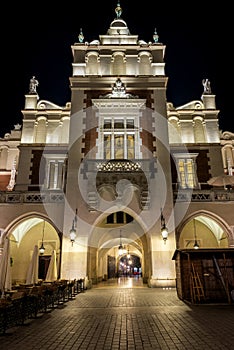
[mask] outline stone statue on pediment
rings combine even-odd
[[[115,12],[118,20],[118,18],[121,18],[122,10],[121,6],[120,5],[120,1],[118,1],[117,6],[115,10]]]
[[[39,84],[38,80],[34,78],[36,77],[34,76],[32,76],[31,80],[30,78],[29,90],[29,94],[37,94],[37,87]]]
[[[204,90],[203,94],[210,94],[208,95],[212,94],[210,81],[207,79],[203,79],[202,82],[203,88],[204,86]]]

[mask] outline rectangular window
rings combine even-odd
[[[135,157],[135,135],[133,134],[113,134],[107,133],[109,134],[104,134],[104,159],[113,159],[111,158],[118,159],[134,159]]]
[[[187,159],[179,159],[178,162],[178,174],[180,186],[182,188],[195,188],[197,185],[197,178],[195,168],[195,164],[193,160],[194,159]]]
[[[112,123],[111,119],[104,119],[104,129],[111,129],[112,127]]]
[[[59,189],[63,189],[65,178],[65,166],[64,162],[60,161],[58,163],[58,173],[57,188]]]
[[[108,135],[104,135],[104,159],[111,159],[111,136],[109,133]]]
[[[49,184],[48,188],[50,189],[54,189],[54,185],[55,171],[55,162],[50,162],[49,165]]]
[[[126,124],[126,128],[129,129],[134,129],[134,119],[127,119]]]
[[[124,135],[114,135],[114,159],[124,159]]]
[[[132,159],[139,158],[140,149],[140,145],[136,143],[139,138],[139,129],[136,124],[138,124],[134,117],[114,115],[112,116],[107,116],[103,117],[100,121],[102,126],[100,129],[100,136],[99,151],[98,151],[100,158],[109,159]]]
[[[124,120],[122,119],[115,119],[114,122],[114,129],[124,129]]]
[[[130,159],[134,159],[135,157],[135,149],[134,151],[135,144],[134,139],[134,135],[127,135],[127,158]]]
[[[64,187],[65,181],[66,165],[64,161],[65,160],[50,160],[47,165],[47,169],[48,173],[47,174],[47,185],[46,185],[48,189],[56,190],[65,188]]]
[[[193,161],[191,160],[187,160],[186,164],[187,172],[187,184],[189,188],[193,188],[195,184],[194,178],[194,174]]]

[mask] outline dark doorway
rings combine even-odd
[[[38,278],[44,280],[45,280],[46,276],[50,261],[51,257],[52,256],[46,256],[42,255],[44,256],[39,256],[39,269]]]
[[[116,261],[115,257],[111,256],[108,256],[108,279],[113,278],[117,277],[116,276]]]

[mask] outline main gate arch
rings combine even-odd
[[[118,276],[118,269],[117,271],[118,262],[121,256],[119,246],[120,248],[120,243],[125,250],[122,255],[126,254],[128,250],[133,255],[138,256],[141,262],[141,270],[143,279],[146,283],[151,273],[151,261],[149,251],[150,251],[149,240],[140,223],[132,216],[133,220],[125,224],[113,223],[115,224],[109,224],[107,218],[109,214],[107,214],[94,228],[89,241],[87,259],[87,273],[93,284],[99,283],[109,277]]]

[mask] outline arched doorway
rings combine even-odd
[[[146,282],[150,273],[150,260],[144,253],[149,250],[147,237],[140,223],[132,216],[130,212],[117,211],[110,214],[106,213],[99,222],[97,221],[96,225],[91,234],[89,241],[87,259],[87,274],[93,285],[105,280],[118,277],[120,274],[123,275],[124,265],[120,266],[120,262],[124,264],[124,259],[128,262],[126,265],[126,275],[134,274],[144,278]],[[132,266],[129,265],[128,250],[132,258]],[[121,244],[123,249],[119,249]]]
[[[61,236],[56,230],[50,222],[48,218],[33,214],[23,218],[19,218],[17,223],[9,229],[6,235],[10,240],[11,262],[12,260],[11,269],[11,273],[12,285],[22,284],[26,283],[27,275],[32,258],[35,246],[40,248],[43,242],[45,250],[43,254],[39,254],[38,259],[38,278],[44,281],[51,257],[55,250],[57,264],[58,278],[60,274],[61,254]]]
[[[123,277],[121,276],[128,277],[135,277],[133,276],[141,277],[142,275],[142,273],[141,260],[139,256],[133,255],[128,252],[129,253],[122,256],[121,256],[118,262],[118,277]]]

